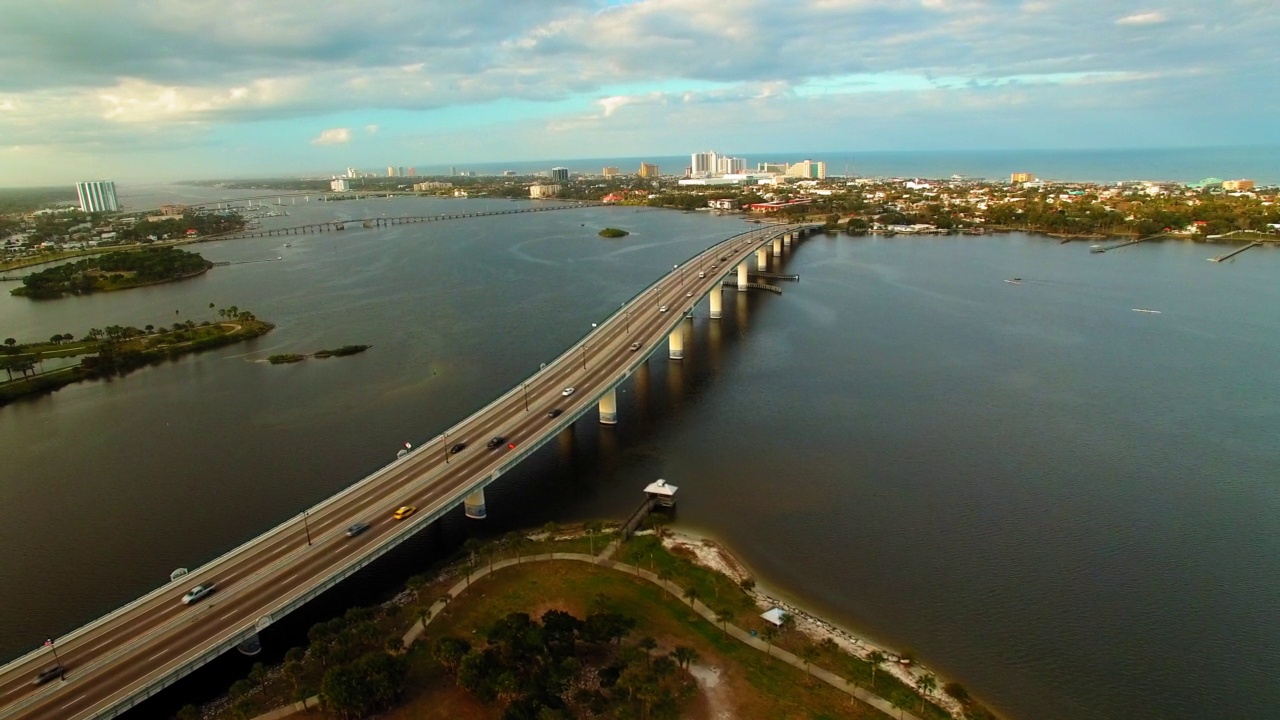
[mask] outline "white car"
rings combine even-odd
[[[198,601],[213,592],[215,586],[211,583],[207,584],[198,585],[188,591],[182,598],[182,603],[186,606]]]
[[[663,305],[659,307],[659,312],[665,313],[668,309],[668,305]]]
[[[693,293],[690,291],[686,293],[686,297],[693,297]]]
[[[562,396],[569,396],[573,394],[576,388],[573,387],[566,387],[562,392]]]

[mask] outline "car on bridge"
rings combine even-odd
[[[698,274],[698,278],[705,278],[705,273],[704,271],[700,271]]]
[[[493,449],[499,446],[505,441],[505,437],[501,436],[495,436],[488,441],[487,446],[489,449]]]
[[[562,396],[566,397],[572,395],[575,391],[574,387],[570,386],[565,388],[562,392]]]
[[[659,312],[664,313],[668,311],[668,306],[666,305],[661,305],[659,308]]]
[[[196,602],[214,592],[214,585],[210,583],[198,585],[192,588],[182,597],[181,602],[185,605],[189,605]]]
[[[558,408],[555,408],[548,412],[548,416],[553,418],[558,416],[562,413],[562,409]]]
[[[32,685],[40,686],[54,679],[63,677],[65,673],[65,669],[59,664],[48,668],[40,672],[33,681]]]
[[[346,537],[351,538],[356,536],[371,528],[368,523],[361,521],[354,524],[347,528],[346,533]]]
[[[634,342],[629,346],[630,352],[634,352],[638,351],[641,347],[641,342]]]
[[[690,297],[690,299],[693,295],[694,294],[690,291],[689,290],[686,294],[686,297]]]
[[[416,512],[416,507],[407,505],[399,507],[393,514],[393,518],[396,520],[403,520]]]
[[[450,454],[456,454],[460,452],[466,448],[466,443],[462,442],[458,442],[451,447],[449,451]]]

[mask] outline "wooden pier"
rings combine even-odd
[[[1208,258],[1208,261],[1217,263],[1226,261],[1250,249],[1264,244],[1265,241],[1255,240],[1246,245],[1236,249],[1228,253],[1211,258]]]
[[[782,289],[777,286],[753,282],[747,282],[746,287],[750,289],[763,290],[778,294],[782,294]],[[725,280],[721,283],[723,287],[735,288],[739,287],[738,283],[734,280]]]

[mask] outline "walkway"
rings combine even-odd
[[[895,708],[890,702],[825,669],[806,664],[804,660],[787,651],[767,643],[735,625],[727,624],[727,633],[741,642],[782,661],[879,710],[887,715],[904,720],[921,720],[918,716]],[[644,579],[660,587],[673,597],[683,602],[683,588],[639,567],[583,553],[547,553],[497,561],[470,573],[450,589],[447,594],[450,601],[465,592],[471,584],[498,570],[527,562],[562,561],[584,562],[608,568]],[[312,696],[304,701],[275,709],[252,720],[275,720],[303,711],[304,706],[319,707],[319,696]],[[714,626],[722,626],[712,610],[695,600],[691,608]],[[420,619],[402,637],[406,648],[417,640],[426,630]],[[437,600],[432,605],[426,621],[428,625],[446,608],[448,600]],[[602,551],[602,555],[611,555],[617,544],[612,542]]]

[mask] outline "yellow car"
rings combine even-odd
[[[393,518],[397,520],[401,520],[406,518],[416,512],[416,507],[412,506],[402,506],[393,513]]]

